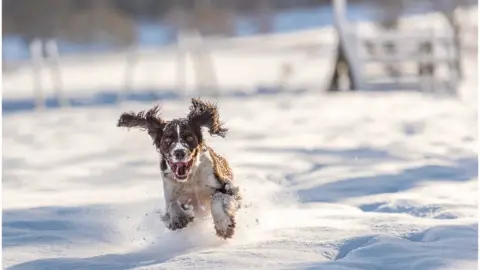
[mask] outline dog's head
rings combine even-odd
[[[161,118],[158,105],[147,111],[142,111],[136,114],[132,112],[122,114],[118,121],[117,126],[130,128],[134,127],[146,130],[153,140],[153,143],[162,156],[162,166],[167,166],[173,173],[176,180],[182,182],[187,180],[191,172],[191,168],[203,142],[202,126],[208,128],[209,134],[213,136],[217,135],[223,137],[226,135],[227,129],[223,127],[220,121],[217,106],[210,102],[205,102],[198,99],[192,99],[192,103],[190,107],[190,111],[186,118],[178,118],[167,121]]]

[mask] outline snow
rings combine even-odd
[[[229,159],[251,206],[239,214],[237,236],[230,241],[217,240],[210,222],[179,232],[166,232],[156,211],[163,208],[162,189],[155,151],[147,135],[139,131],[128,131],[115,128],[116,117],[123,111],[144,109],[152,104],[128,103],[112,108],[69,109],[9,115],[4,118],[4,213],[3,230],[4,264],[11,269],[124,269],[129,268],[160,269],[219,268],[331,269],[473,269],[477,262],[477,204],[476,105],[468,100],[438,99],[416,93],[405,94],[400,93],[351,94],[328,96],[312,93],[238,99],[219,99],[221,114],[232,133],[225,139],[209,138],[210,144]],[[166,118],[177,117],[186,114],[188,99],[163,103]]]
[[[9,269],[359,269],[476,269],[478,260],[478,228],[477,83],[477,57],[467,57],[464,64],[467,77],[455,99],[410,92],[364,92],[327,95],[313,89],[303,93],[281,93],[269,95],[218,98],[221,117],[231,131],[225,139],[208,137],[209,145],[228,159],[235,172],[236,181],[242,188],[248,206],[238,213],[236,237],[226,241],[216,237],[210,219],[183,230],[172,232],[165,229],[158,212],[163,210],[163,195],[157,155],[147,134],[141,131],[115,128],[118,117],[124,111],[149,109],[154,102],[126,102],[112,107],[69,108],[9,114],[3,116],[3,267]],[[189,99],[175,99],[162,102],[165,118],[182,117],[188,112]],[[247,65],[252,80],[261,79],[263,66]]]

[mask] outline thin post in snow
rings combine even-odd
[[[435,58],[436,52],[435,54],[436,48],[436,35],[433,27],[430,31],[429,42],[431,47],[429,51],[428,52],[429,56],[428,59],[430,59],[431,66],[430,81],[430,92],[435,92],[436,90],[436,86],[437,82],[436,73],[438,69],[438,64],[441,62],[438,62]]]
[[[61,76],[60,61],[60,57],[58,48],[58,44],[55,40],[51,39],[46,42],[45,45],[46,52],[50,59],[49,59],[51,70],[51,77],[53,82],[53,86],[55,89],[56,96],[60,107],[65,107],[69,105],[68,99],[64,93],[63,85],[63,81]]]
[[[434,34],[431,29],[429,32],[428,38],[424,39],[421,39],[418,45],[419,47],[421,61],[420,59],[419,64],[419,73],[421,84],[421,88],[423,92],[432,92],[435,90],[434,85],[434,76],[436,65],[436,61],[435,61],[433,52],[435,39],[434,38]]]
[[[279,67],[277,85],[279,91],[282,92],[286,91],[291,78],[294,72],[294,68],[292,63],[286,62],[280,64]]]
[[[176,65],[176,79],[178,91],[185,95],[187,94],[186,79],[186,54],[188,53],[186,43],[184,40],[183,35],[184,35],[183,30],[180,30],[178,34],[177,35],[177,42]]]
[[[41,73],[41,69],[43,64],[43,45],[41,39],[34,39],[30,44],[29,48],[31,57],[33,90],[35,107],[38,110],[43,110],[45,107],[43,93]]]
[[[355,32],[347,18],[347,0],[333,0],[334,22],[334,26],[337,32],[339,45],[337,46],[339,55],[334,67],[336,71],[340,62],[344,62],[348,68],[348,74],[350,81],[350,90],[357,90],[366,88],[365,80],[362,69],[363,63],[356,53],[356,46],[358,46],[358,34]],[[338,78],[338,74],[334,73],[333,75],[332,82]]]
[[[445,43],[446,49],[447,57],[452,60],[447,62],[449,68],[450,82],[448,86],[451,94],[458,95],[459,91],[458,90],[459,80],[461,80],[462,73],[460,68],[458,68],[458,59],[462,56],[459,53],[460,48],[458,48],[459,44],[455,40],[456,38],[455,33],[451,33],[452,42]]]
[[[202,43],[201,47],[197,47],[193,54],[193,58],[196,64],[193,66],[197,69],[195,73],[200,86],[200,92],[207,93],[214,96],[218,96],[219,94],[217,82],[217,77],[215,71],[213,60],[211,56],[209,51],[206,49]]]
[[[199,86],[198,90],[201,94],[205,94],[210,95],[216,97],[219,95],[218,86],[218,82],[216,72],[213,61],[213,59],[208,48],[208,44],[205,44],[203,37],[198,30],[191,32],[190,39],[193,48],[190,48],[191,56],[192,56],[194,72],[196,76],[197,82]]]
[[[126,61],[124,77],[124,88],[123,92],[119,94],[118,101],[121,102],[121,101],[126,99],[127,95],[131,93],[134,87],[134,82],[135,68],[138,61],[139,56],[138,54],[138,50],[136,46],[131,46],[128,50],[126,58]]]

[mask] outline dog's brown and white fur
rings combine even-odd
[[[181,229],[185,227],[196,219],[206,217],[209,213],[213,219],[216,232],[219,237],[226,238],[231,238],[234,234],[236,224],[235,219],[236,212],[241,206],[241,198],[238,187],[233,186],[233,174],[228,162],[205,143],[202,132],[202,127],[208,128],[209,134],[224,137],[227,131],[220,122],[217,108],[215,104],[197,99],[192,99],[192,103],[188,117],[167,121],[161,118],[158,105],[147,111],[142,111],[136,114],[132,112],[128,113],[123,113],[118,121],[117,126],[130,128],[135,127],[146,130],[152,139],[155,146],[160,155],[160,168],[162,172],[166,208],[163,220],[169,229],[174,230]]]

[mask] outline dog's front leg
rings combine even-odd
[[[181,203],[175,195],[178,191],[175,186],[170,185],[166,182],[164,185],[164,192],[166,207],[166,213],[162,219],[170,230],[175,230],[185,228],[188,224],[194,220],[194,216],[193,209],[187,205]]]
[[[235,219],[235,215],[237,211],[240,207],[240,197],[238,193],[238,188],[232,189],[228,183],[228,187],[217,191],[212,195],[211,208],[212,215],[216,232],[219,237],[225,238],[232,238],[234,234],[236,225]]]
[[[167,227],[171,230],[175,230],[185,228],[188,224],[194,220],[194,217],[193,210],[185,207],[175,200],[176,201],[171,201],[168,207],[167,208],[167,213],[165,218],[163,219],[167,221]]]

